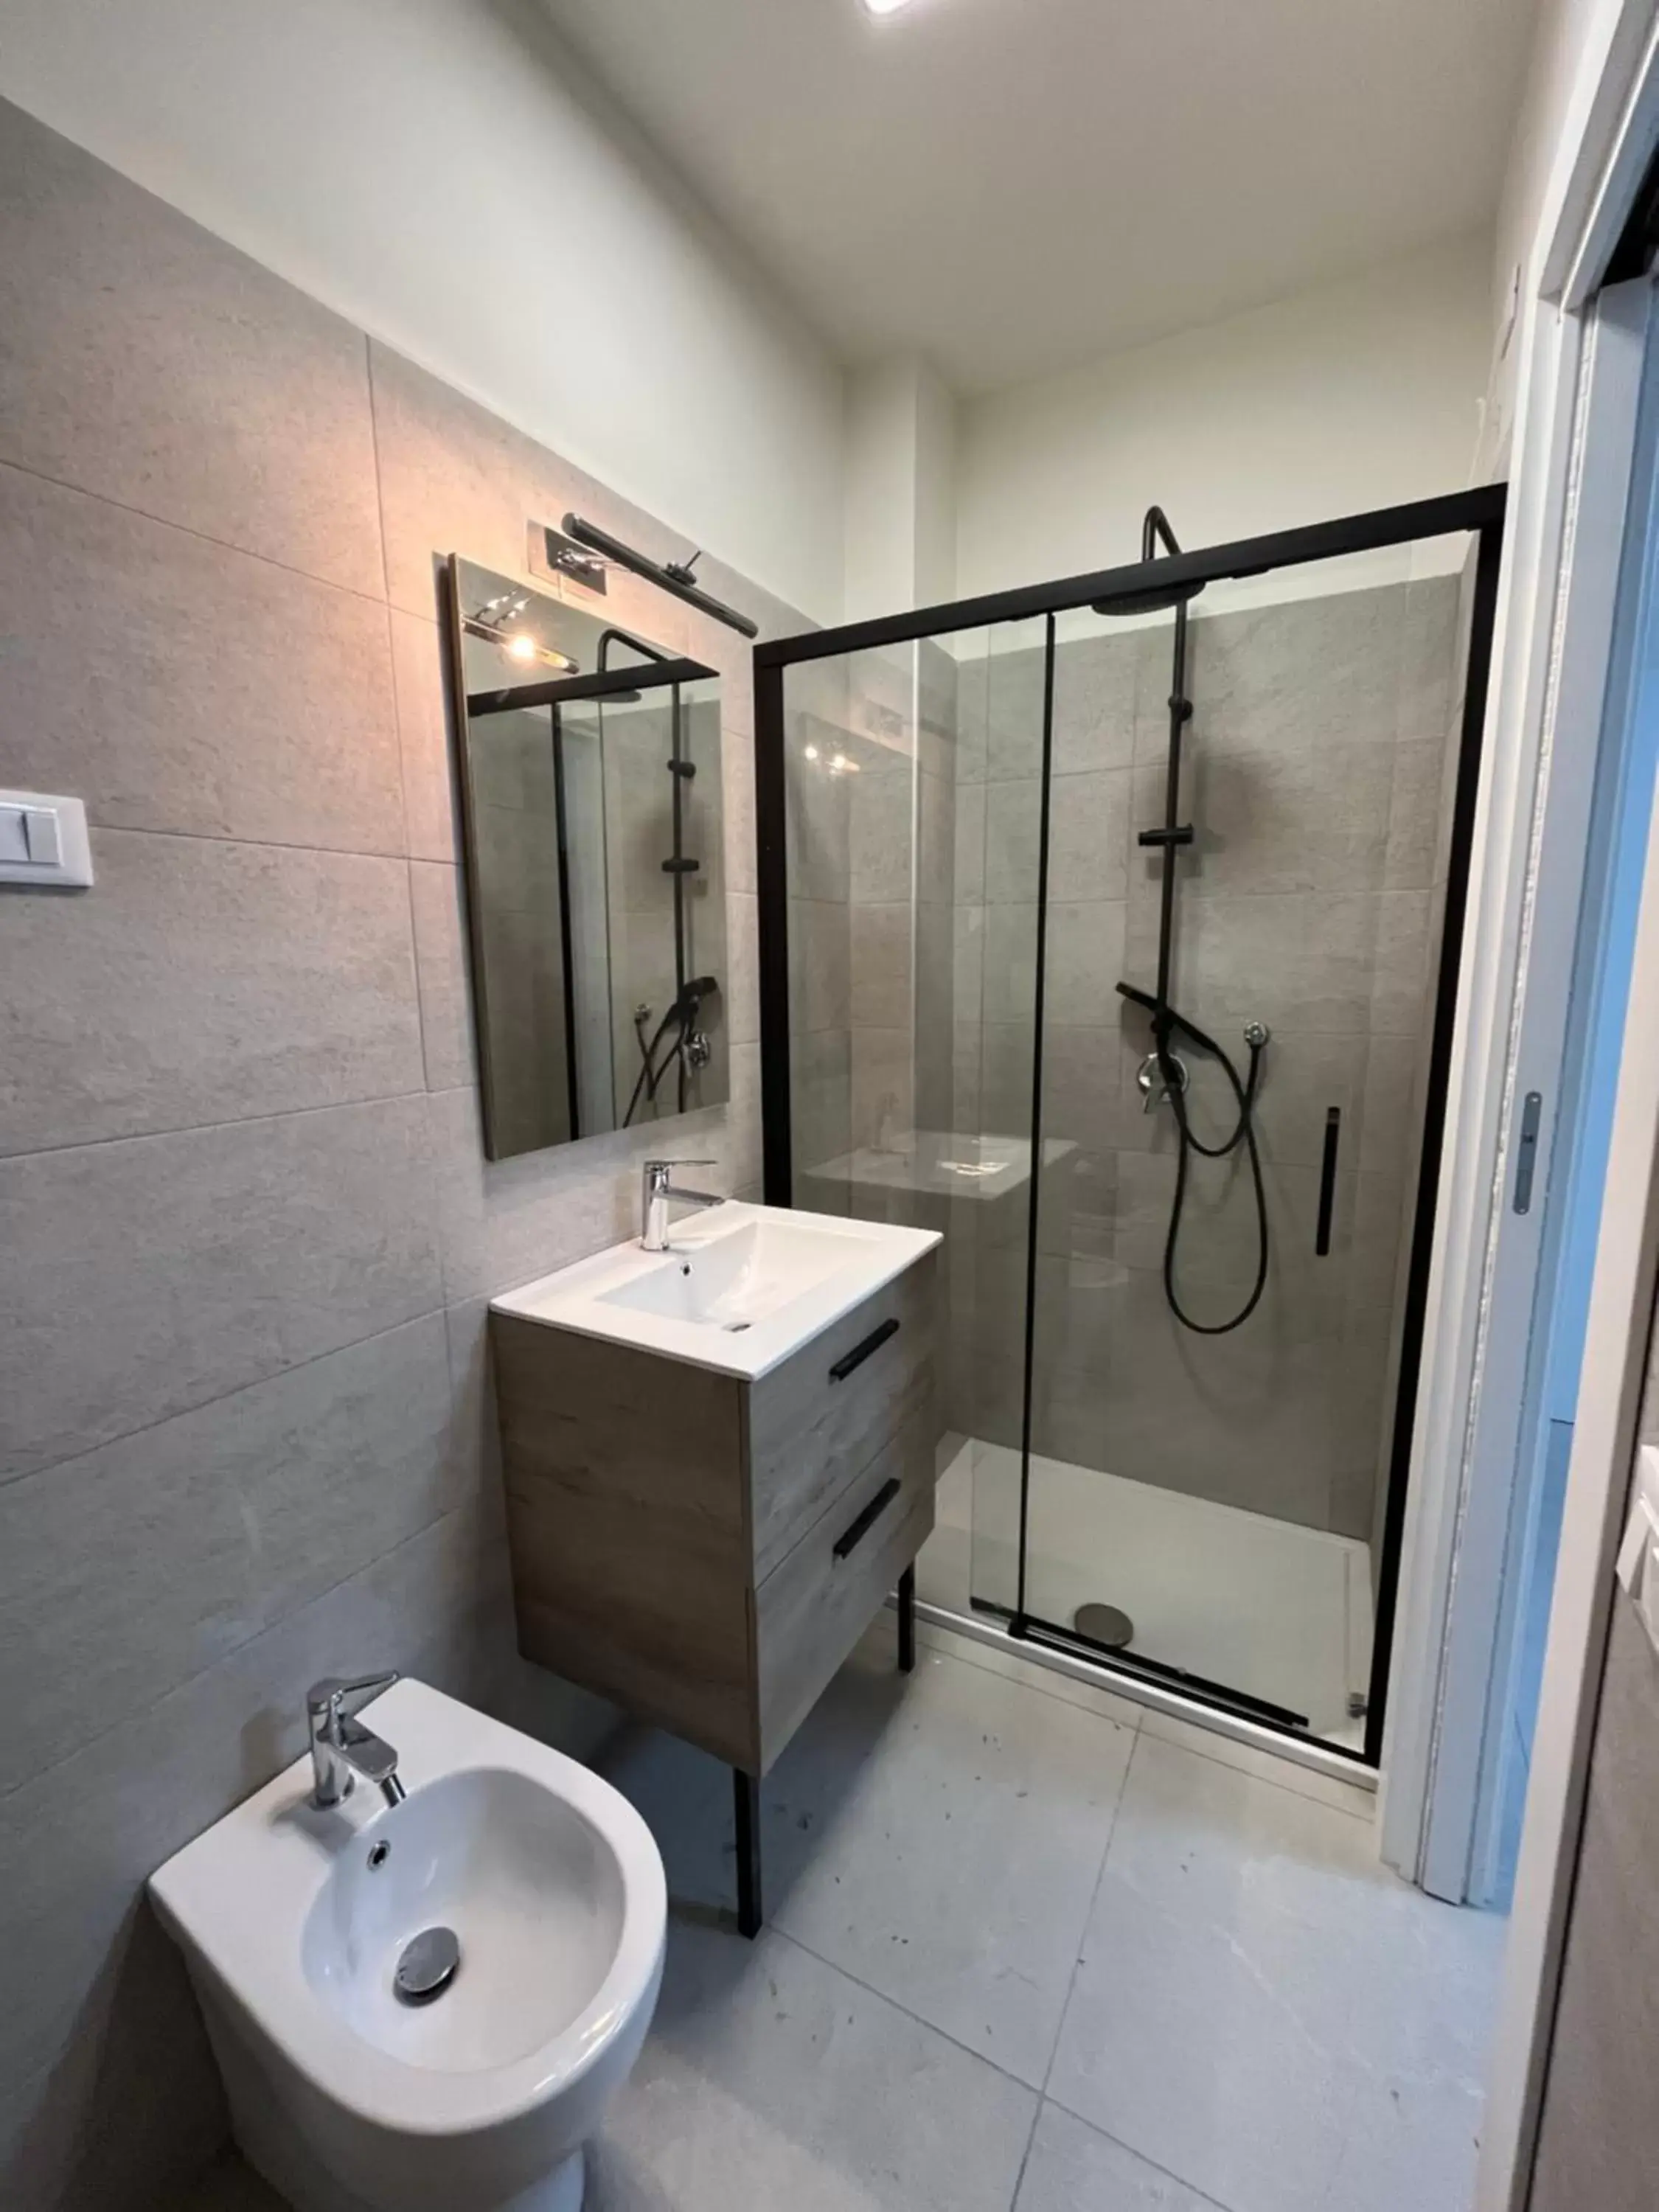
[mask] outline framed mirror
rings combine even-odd
[[[454,556],[447,562],[447,599],[454,724],[459,758],[470,942],[486,1152],[495,1160],[726,1102],[728,1093],[720,690],[717,672],[563,600]]]

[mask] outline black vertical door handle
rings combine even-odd
[[[1315,1248],[1317,1257],[1329,1255],[1336,1170],[1340,1133],[1340,1109],[1334,1105],[1328,1109],[1324,1135],[1321,1182]]]

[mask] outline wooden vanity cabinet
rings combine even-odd
[[[520,1647],[525,1655],[710,1752],[752,1779],[768,1770],[902,1575],[933,1527],[934,1454],[940,1423],[935,1374],[938,1247],[768,1372],[751,1381],[534,1321],[495,1312],[491,1322]]]

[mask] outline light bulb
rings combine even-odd
[[[522,664],[532,663],[537,658],[538,650],[536,640],[530,634],[516,633],[507,640],[506,648],[512,659]]]

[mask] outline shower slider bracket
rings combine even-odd
[[[1194,840],[1194,826],[1188,824],[1148,829],[1139,831],[1137,841],[1140,847],[1152,848],[1188,846]]]

